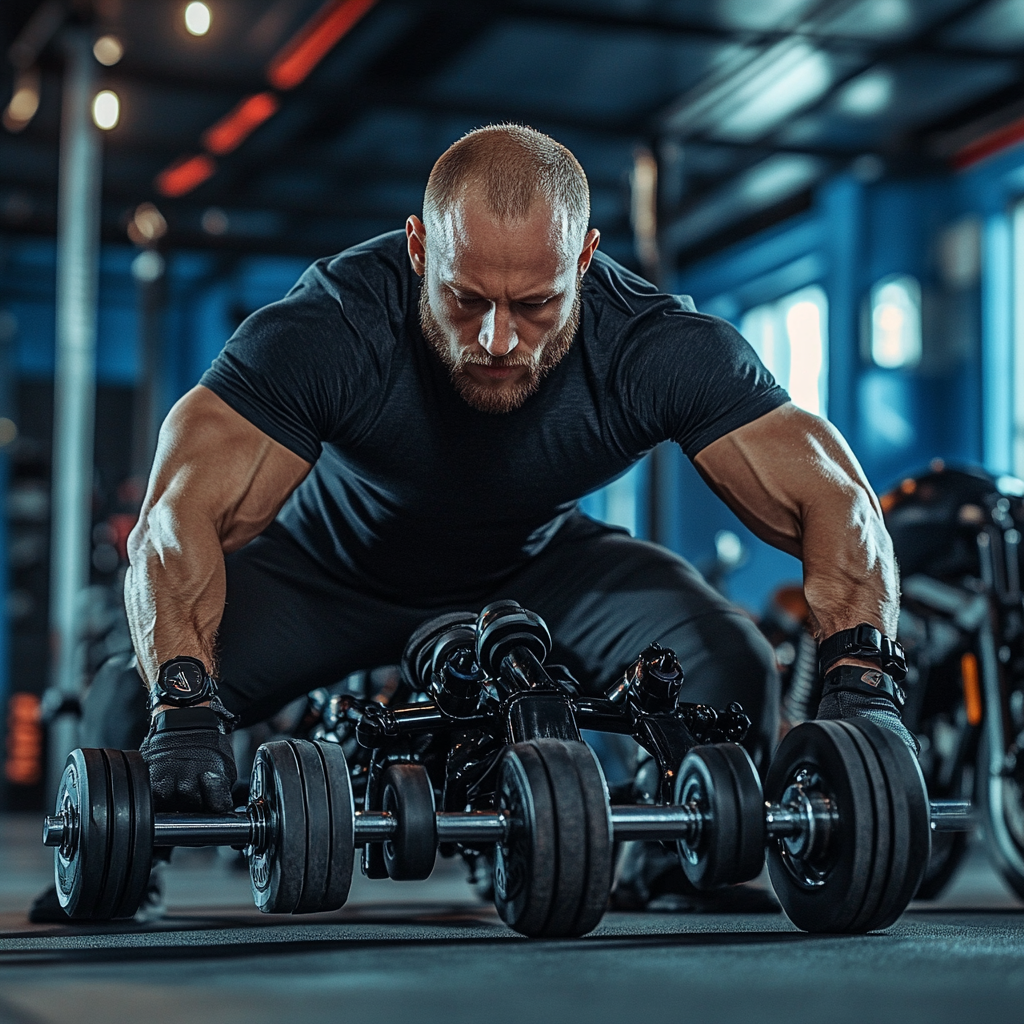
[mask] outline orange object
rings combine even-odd
[[[983,712],[977,657],[971,652],[962,654],[961,663],[961,674],[966,713],[968,722],[972,726],[977,726],[982,722]]]
[[[156,186],[162,195],[169,197],[179,197],[189,192],[212,176],[216,169],[216,162],[209,156],[202,154],[180,159],[156,176]]]
[[[1020,118],[986,134],[964,146],[953,155],[952,164],[958,170],[963,170],[1024,140],[1024,118]]]
[[[282,48],[273,58],[267,68],[267,77],[271,84],[280,90],[289,90],[300,84],[340,40],[375,4],[377,0],[328,0],[307,23]]]
[[[230,112],[208,129],[202,137],[203,144],[209,152],[218,155],[223,155],[234,150],[258,127],[270,118],[279,108],[280,102],[274,93],[267,91],[247,97]]]
[[[4,772],[6,779],[14,784],[29,786],[38,784],[42,777],[43,734],[40,718],[40,698],[36,694],[24,692],[11,693],[8,703],[6,753]]]

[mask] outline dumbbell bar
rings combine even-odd
[[[266,844],[266,821],[258,804],[241,811],[220,815],[203,815],[183,813],[158,813],[153,817],[154,846],[177,847],[230,846],[260,849]],[[621,805],[610,808],[613,833],[616,840],[666,841],[681,840],[692,843],[698,839],[705,823],[705,814],[696,806],[660,805]],[[510,822],[506,814],[481,811],[477,812],[436,812],[438,841],[467,844],[505,842]],[[792,805],[766,804],[765,820],[768,839],[793,838],[821,828],[831,811]],[[975,824],[970,800],[936,800],[931,802],[931,829],[935,832],[969,831]],[[355,839],[358,844],[385,842],[393,837],[399,824],[395,815],[384,811],[356,811],[355,816]],[[43,827],[43,845],[55,848],[74,844],[76,823],[67,809],[62,814],[45,817]]]

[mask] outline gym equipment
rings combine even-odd
[[[1021,588],[1021,532],[1024,528],[1024,482],[1010,477],[995,477],[977,466],[950,467],[936,459],[926,472],[906,478],[880,498],[903,577],[899,638],[906,648],[910,670],[904,719],[921,743],[921,764],[931,797],[977,800],[987,853],[1008,884],[1024,899],[1024,756],[1024,622],[1024,595]],[[966,834],[937,834],[918,898],[937,896],[954,875],[966,850]]]
[[[246,807],[224,815],[153,813],[146,768],[136,752],[80,750],[70,754],[53,815],[44,821],[43,842],[54,849],[59,899],[73,918],[131,916],[142,897],[153,847],[227,845],[246,851],[256,905],[266,913],[310,913],[339,909],[348,896],[355,850],[362,845],[364,869],[407,880],[429,876],[438,852],[491,863],[496,909],[509,926],[527,936],[577,936],[594,929],[604,913],[611,883],[613,844],[622,840],[677,842],[684,872],[701,889],[750,880],[761,871],[766,843],[792,881],[782,903],[796,923],[810,930],[863,930],[880,927],[903,911],[928,841],[928,807],[919,774],[907,776],[908,754],[856,723],[808,723],[789,734],[773,764],[767,806],[751,760],[739,744],[750,723],[736,704],[723,711],[678,701],[684,678],[673,653],[652,644],[603,697],[584,697],[566,669],[544,665],[551,643],[542,620],[511,602],[484,609],[471,629],[465,615],[418,630],[402,663],[412,701],[391,707],[347,696],[331,714],[332,740],[273,740],[257,750]],[[650,752],[658,774],[656,802],[612,805],[600,766],[579,728],[631,734]],[[931,828],[959,827],[969,816],[969,806],[931,806]],[[350,763],[344,751],[355,736],[361,760]],[[352,780],[359,779],[363,806],[357,810]],[[866,891],[843,902],[844,885]],[[325,720],[332,702],[319,697]]]

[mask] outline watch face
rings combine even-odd
[[[162,690],[169,697],[184,701],[203,693],[205,679],[203,670],[197,665],[191,662],[181,661],[170,665],[166,669],[162,683]]]

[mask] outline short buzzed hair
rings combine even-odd
[[[589,224],[590,210],[589,186],[582,166],[568,149],[550,137],[530,127],[514,124],[497,124],[475,129],[458,140],[438,159],[431,172],[424,197],[424,219],[444,216],[462,197],[468,187],[480,186],[488,210],[502,221],[522,220],[527,217],[535,201],[543,197],[555,211],[565,211],[569,237],[582,245]]]

